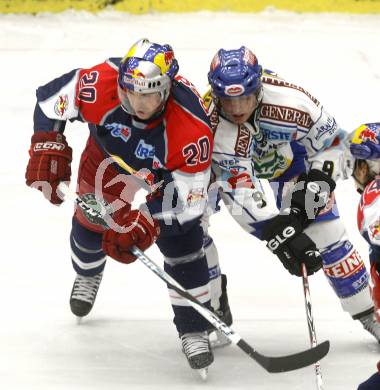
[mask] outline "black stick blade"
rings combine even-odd
[[[275,357],[267,356],[263,355],[256,351],[242,339],[236,344],[240,348],[252,358],[266,370],[271,373],[277,373],[291,371],[311,365],[317,362],[327,355],[330,345],[329,341],[325,341],[314,347],[301,352],[290,355]]]

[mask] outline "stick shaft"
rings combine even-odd
[[[303,286],[305,305],[309,335],[311,347],[317,346],[317,340],[314,321],[309,285],[307,271],[306,267],[304,263],[302,263],[302,276]],[[323,382],[322,377],[321,366],[318,360],[314,365],[316,377],[316,384],[318,390],[323,390]]]

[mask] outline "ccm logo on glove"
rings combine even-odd
[[[38,131],[32,135],[31,144],[29,152],[30,156],[25,175],[27,185],[42,191],[45,197],[52,203],[57,205],[63,202],[58,194],[57,189],[60,182],[70,182],[71,173],[72,149],[68,144],[63,134],[53,131]]]
[[[62,151],[65,149],[65,145],[63,143],[53,142],[42,142],[34,144],[33,152],[42,151],[49,151],[47,150],[56,151]]]

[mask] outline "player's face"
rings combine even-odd
[[[254,93],[246,96],[233,97],[229,98],[224,97],[220,99],[221,108],[228,119],[232,122],[236,124],[241,124],[247,121],[257,106],[257,99]]]
[[[130,104],[136,115],[139,119],[146,120],[153,116],[160,109],[162,105],[162,101],[161,96],[159,92],[149,93],[144,94],[128,90],[127,89],[126,94]]]
[[[367,184],[371,181],[371,178],[369,172],[369,168],[367,163],[363,161],[358,161],[360,162],[355,163],[354,172],[353,170],[353,175],[352,175],[354,179],[356,188],[359,193],[362,193]]]

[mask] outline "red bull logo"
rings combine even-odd
[[[371,225],[370,224],[369,231],[370,239],[376,241],[380,241],[380,221],[377,221],[375,224]]]
[[[205,198],[204,189],[202,188],[195,188],[190,191],[187,197],[187,203],[189,207],[194,206],[200,204]]]
[[[66,95],[62,95],[58,97],[58,99],[55,104],[54,109],[55,113],[59,116],[62,117],[66,111],[68,107],[68,96]]]
[[[359,135],[359,139],[363,142],[368,141],[374,142],[374,143],[378,144],[379,142],[377,138],[378,134],[376,131],[371,129],[367,127],[365,127],[361,132]]]
[[[165,64],[168,66],[171,64],[174,58],[174,52],[172,51],[167,51],[169,52],[165,52],[164,57]]]
[[[136,69],[128,69],[126,73],[128,73],[126,74],[133,78],[145,78],[145,76],[139,69],[135,68]]]

